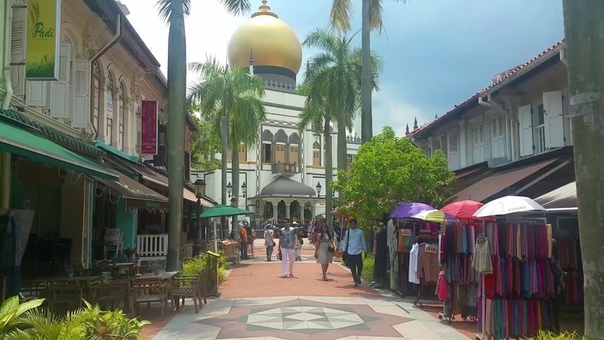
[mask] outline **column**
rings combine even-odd
[[[0,209],[10,209],[10,195],[11,173],[11,154],[7,152],[0,152],[0,180],[1,178],[0,187]]]
[[[290,207],[290,205],[293,203],[290,201],[285,201],[284,200],[286,209],[285,214],[285,216],[289,219],[291,220]]]

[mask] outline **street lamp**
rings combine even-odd
[[[241,186],[242,194],[243,194],[242,197],[246,197],[247,191],[247,186],[245,180]]]
[[[237,198],[233,197],[231,199],[231,206],[236,208],[237,206]]]
[[[318,182],[316,186],[317,196],[320,197],[320,195],[322,187],[320,182]]]
[[[227,185],[227,192],[229,196],[230,198],[231,196],[232,190],[232,186],[230,180]]]
[[[206,183],[202,178],[198,178],[194,183],[195,189],[195,193],[197,200],[196,214],[196,218],[195,222],[196,224],[196,228],[199,234],[198,237],[199,244],[201,245],[202,239],[205,239],[205,233],[202,233],[200,220],[201,208],[201,198],[205,195],[205,191]]]

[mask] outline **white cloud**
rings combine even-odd
[[[391,126],[398,136],[405,136],[406,123],[412,130],[414,118],[417,117],[421,125],[422,111],[417,107],[404,100],[402,93],[395,84],[380,84],[380,91],[373,95],[373,126],[374,134],[380,133],[383,126]]]
[[[203,62],[208,54],[226,62],[226,51],[229,40],[233,32],[243,21],[248,19],[249,15],[237,18],[228,13],[218,1],[207,0],[202,2],[194,1],[191,14],[186,20],[187,50],[187,62],[197,61]],[[123,4],[127,6],[131,14],[127,18],[160,63],[162,71],[167,75],[168,43],[169,26],[157,15],[156,0],[122,0]],[[189,73],[189,80],[194,80],[195,75]]]

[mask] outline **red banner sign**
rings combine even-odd
[[[149,101],[145,100],[142,101],[141,132],[141,154],[145,154],[156,155],[158,150],[158,105],[157,101]]]

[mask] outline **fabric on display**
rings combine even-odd
[[[416,284],[420,284],[420,281],[418,277],[418,266],[419,248],[419,244],[414,244],[409,254],[409,266],[408,281],[411,283]]]
[[[440,270],[438,262],[438,253],[430,253],[426,251],[426,244],[420,244],[419,246],[417,263],[417,276],[420,281],[424,283],[434,284],[438,281],[439,275]]]
[[[375,241],[375,248],[374,255],[375,253],[374,262],[374,278],[380,280],[384,277],[388,268],[388,251],[387,236],[387,232],[386,228],[382,227],[376,232]]]
[[[472,264],[472,268],[480,274],[489,274],[493,272],[493,265],[491,257],[491,250],[488,239],[485,239],[483,243],[476,242],[475,251]]]

